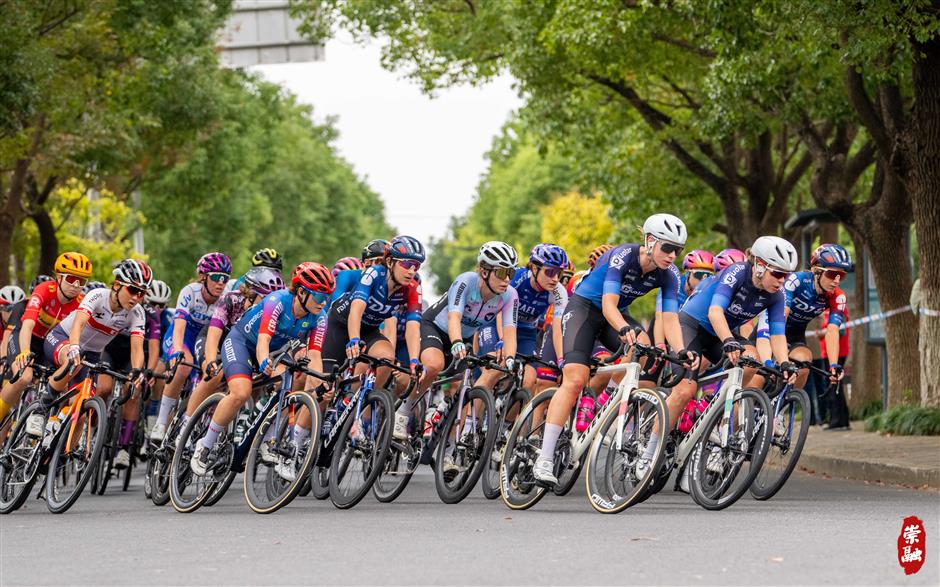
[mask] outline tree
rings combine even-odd
[[[553,242],[563,247],[576,267],[580,269],[586,268],[586,260],[590,252],[600,244],[611,242],[614,226],[609,217],[609,206],[603,202],[599,195],[585,196],[577,192],[571,192],[555,199],[541,208],[542,228],[540,241]]]

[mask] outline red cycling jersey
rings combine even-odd
[[[37,286],[32,293],[21,320],[33,320],[35,324],[32,331],[32,335],[41,339],[54,327],[80,306],[84,296],[80,294],[64,304],[59,303],[58,292],[58,284],[54,281],[47,281]]]

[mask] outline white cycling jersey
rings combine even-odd
[[[121,333],[126,333],[131,336],[139,336],[143,337],[146,319],[144,309],[139,303],[130,310],[120,309],[116,312],[112,312],[110,302],[111,289],[100,288],[91,291],[86,295],[77,310],[64,319],[59,326],[67,336],[71,331],[76,317],[79,312],[89,315],[89,319],[81,334],[80,345],[83,352],[101,352],[114,337]]]
[[[184,319],[187,323],[187,331],[192,330],[198,333],[212,318],[217,302],[211,303],[206,302],[203,293],[204,286],[198,282],[189,284],[180,290],[175,310],[175,319]]]

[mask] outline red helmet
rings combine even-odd
[[[292,285],[303,288],[314,293],[324,293],[329,294],[333,292],[335,288],[335,280],[330,270],[322,264],[314,262],[304,262],[297,266],[292,274],[291,281]]]
[[[696,249],[689,252],[684,258],[682,266],[684,270],[702,270],[713,271],[714,257],[712,253],[706,250]]]

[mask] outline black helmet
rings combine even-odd
[[[53,280],[53,278],[47,275],[43,274],[38,274],[31,283],[29,287],[29,291],[32,292],[36,287],[42,283]]]
[[[280,254],[273,248],[264,248],[257,251],[253,256],[251,262],[253,267],[266,267],[276,269],[279,273],[283,268],[283,260]]]
[[[369,242],[362,250],[361,259],[364,263],[367,259],[372,259],[384,256],[388,241],[381,239],[376,239]]]

